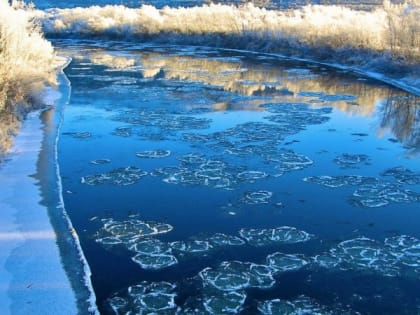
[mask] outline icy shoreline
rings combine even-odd
[[[39,111],[29,114],[18,136],[16,137],[11,159],[2,165],[0,172],[0,181],[4,184],[0,194],[1,222],[0,245],[0,280],[1,284],[0,299],[3,314],[45,314],[45,311],[58,314],[63,310],[66,314],[77,314],[76,300],[72,288],[62,267],[56,242],[57,236],[51,228],[46,208],[40,204],[40,194],[37,182],[31,175],[37,173],[36,164],[40,151],[42,139],[42,124]]]
[[[3,184],[0,193],[0,275],[0,302],[2,314],[97,314],[95,299],[90,281],[90,271],[80,247],[78,238],[65,211],[61,193],[61,182],[57,160],[57,138],[62,116],[62,108],[69,98],[69,83],[62,72],[58,77],[61,84],[59,93],[51,91],[46,95],[46,103],[55,109],[31,112],[25,120],[6,161],[0,165],[0,180]]]

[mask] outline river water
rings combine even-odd
[[[59,53],[74,59],[65,72],[73,87],[70,101],[65,109],[58,149],[65,204],[91,269],[98,306],[102,314],[207,314],[417,314],[420,309],[419,212],[420,192],[419,133],[419,101],[415,96],[363,76],[313,63],[305,63],[272,55],[199,47],[70,40],[55,40]]]

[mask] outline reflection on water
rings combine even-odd
[[[377,133],[379,137],[387,132],[391,132],[395,138],[409,148],[412,154],[417,154],[420,143],[420,104],[419,97],[403,93],[388,87],[376,84],[370,80],[360,76],[355,80],[354,74],[344,71],[333,71],[320,65],[313,64],[309,65],[295,63],[297,68],[290,68],[291,60],[279,60],[271,56],[236,56],[231,52],[229,57],[214,56],[217,52],[195,53],[184,51],[173,54],[168,54],[157,51],[131,51],[125,55],[118,51],[112,51],[97,48],[89,50],[89,54],[76,56],[89,70],[89,64],[105,66],[109,72],[109,76],[97,78],[103,80],[118,81],[117,71],[130,71],[141,75],[143,79],[156,80],[177,80],[181,82],[199,82],[217,90],[215,94],[220,94],[217,89],[246,96],[256,96],[252,101],[232,103],[228,100],[215,98],[212,108],[219,111],[241,109],[262,111],[260,105],[265,103],[268,96],[273,101],[308,102],[313,106],[332,106],[350,115],[370,116],[378,113],[382,119]],[[126,78],[117,83],[130,84]],[[207,94],[213,94],[210,89]],[[255,59],[261,61],[256,64]]]
[[[5,154],[11,147],[13,143],[13,136],[17,133],[19,129],[21,124],[19,120],[14,113],[10,113],[9,111],[0,111],[0,163]]]
[[[388,131],[390,131],[399,142],[403,143],[405,147],[409,150],[411,154],[417,155],[420,151],[420,97],[410,96],[406,97],[390,96],[384,100],[379,108],[379,111],[381,119],[379,132],[382,133]]]
[[[401,92],[395,91],[390,94],[389,89],[383,86],[367,85],[365,78],[349,81],[346,76],[330,75],[323,75],[329,70],[320,66],[312,65],[309,70],[297,67],[296,69],[284,69],[282,62],[276,61],[270,57],[260,57],[262,62],[258,64],[249,63],[246,59],[237,57],[223,58],[210,58],[206,56],[192,55],[168,55],[157,52],[145,52],[122,55],[118,52],[105,52],[100,49],[94,49],[90,55],[90,60],[84,61],[93,64],[106,66],[111,72],[109,79],[115,81],[112,72],[122,70],[131,71],[141,74],[144,79],[158,80],[159,79],[176,80],[188,82],[201,82],[213,88],[248,96],[261,96],[245,103],[237,102],[233,104],[229,100],[215,99],[212,109],[221,111],[236,109],[256,110],[261,111],[260,105],[266,102],[265,97],[271,97],[272,101],[281,100],[297,101],[302,100],[309,102],[314,106],[327,105],[333,106],[351,115],[373,115],[377,109],[381,121],[377,131],[378,137],[391,132],[388,137],[400,142],[409,150],[410,154],[418,155],[420,145],[420,98],[412,95],[403,97]],[[10,147],[11,139],[10,135],[18,129],[18,121],[9,114],[7,119],[3,115],[1,141],[3,149]],[[124,85],[130,82],[119,82]],[[77,58],[84,59],[84,55]]]

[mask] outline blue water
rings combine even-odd
[[[266,55],[196,47],[58,40],[54,42],[60,54],[74,58],[66,73],[72,85],[71,101],[65,110],[58,150],[66,209],[78,234],[92,273],[92,280],[101,314],[125,314],[130,311],[146,314],[154,311],[160,314],[296,314],[292,312],[332,314],[417,314],[420,310],[419,210],[420,198],[420,171],[417,130],[420,104],[418,98],[376,81],[319,65],[299,62]]]

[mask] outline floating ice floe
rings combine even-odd
[[[156,270],[169,267],[178,263],[178,258],[188,256],[205,255],[211,251],[220,248],[230,246],[240,246],[245,244],[244,240],[236,236],[221,233],[217,233],[210,235],[203,235],[186,241],[165,242],[151,237],[170,232],[173,226],[165,223],[149,222],[142,221],[134,217],[124,221],[118,221],[111,219],[103,220],[103,226],[96,235],[96,241],[105,247],[109,249],[117,245],[122,245],[135,254],[132,258],[133,261],[140,265],[143,269]]]
[[[120,238],[112,236],[104,236],[106,237],[101,237],[95,240],[99,243],[106,247],[122,244],[123,244],[123,242]]]
[[[272,122],[285,126],[284,130],[284,134],[287,135],[295,134],[300,131],[304,130],[310,125],[316,125],[326,123],[330,118],[324,115],[331,113],[332,109],[328,107],[320,108],[317,109],[311,108],[306,104],[296,103],[282,103],[278,104],[270,104],[270,106],[266,105],[264,107],[270,112],[274,113],[276,114],[266,117],[266,119]]]
[[[90,164],[95,165],[109,164],[112,161],[109,159],[95,159],[97,160],[93,160],[89,162]]]
[[[261,190],[259,191],[249,192],[245,192],[241,202],[243,202],[247,204],[267,204],[272,197],[273,193],[269,191]]]
[[[114,120],[123,122],[128,124],[141,126],[154,127],[158,128],[163,131],[176,131],[194,129],[208,129],[212,119],[204,118],[199,118],[191,116],[178,115],[165,110],[135,109],[122,112],[113,118]]]
[[[132,128],[130,127],[117,127],[112,133],[113,135],[121,137],[125,137],[126,138],[131,136],[132,134]]]
[[[241,291],[232,291],[222,292],[214,290],[211,292],[205,294],[203,301],[203,305],[206,311],[210,314],[239,314],[245,302],[247,296],[245,292]]]
[[[144,281],[138,284],[128,287],[128,289],[122,291],[114,294],[107,301],[107,303],[116,315],[129,314],[136,314],[140,315],[153,314],[175,314],[177,306],[175,302],[176,293],[174,291],[176,287],[175,285],[167,282],[158,282],[152,283]]]
[[[228,168],[228,166],[224,161],[216,159],[210,159],[212,158],[205,160],[200,166],[201,169],[206,170],[224,170]]]
[[[313,164],[313,161],[309,157],[302,155],[290,150],[282,150],[275,158],[271,158],[270,161],[275,161],[273,162],[279,163],[274,167],[280,173],[276,175],[282,175],[283,173],[303,169]]]
[[[136,239],[135,241],[128,244],[128,249],[137,253],[148,254],[166,254],[171,253],[171,248],[168,243],[160,241],[160,240],[153,238],[148,238],[144,239],[140,238],[142,239]]]
[[[389,277],[405,275],[411,277],[420,278],[420,240],[414,237],[405,235],[400,235],[384,239],[383,243],[364,237],[347,240],[340,243],[327,253],[316,255],[312,260],[315,265],[332,270],[353,270],[377,273]]]
[[[269,175],[268,174],[262,171],[254,171],[249,170],[238,173],[237,176],[238,180],[241,181],[252,183],[256,181],[257,180],[265,178]]]
[[[139,253],[133,257],[132,258],[133,261],[138,264],[142,268],[148,270],[158,270],[166,268],[174,265],[178,263],[178,261],[176,257],[170,254],[153,254]]]
[[[199,253],[204,253],[209,251],[214,248],[213,247],[208,241],[196,240],[193,240],[189,241],[178,241],[172,242],[169,244],[172,249],[179,252],[186,253],[194,254]]]
[[[136,240],[135,242],[126,244],[129,249],[137,254],[131,259],[136,263],[140,265],[143,269],[152,270],[157,270],[169,267],[178,263],[177,258],[172,254],[172,250],[170,246],[166,243],[156,239],[146,239],[142,240]]]
[[[326,253],[324,254],[320,254],[313,257],[312,259],[315,264],[323,268],[328,269],[338,269],[343,260],[342,259],[341,257],[333,255],[330,255],[330,253]]]
[[[183,141],[195,143],[205,143],[210,140],[211,137],[208,135],[197,133],[183,133],[182,136]]]
[[[357,189],[353,194],[353,201],[357,204],[366,207],[379,207],[384,206],[392,202],[397,203],[409,203],[420,202],[420,194],[411,190],[403,189],[398,185],[384,182],[385,183],[381,183],[366,185],[364,185]]]
[[[168,177],[172,174],[182,171],[187,171],[187,169],[185,168],[174,166],[165,166],[167,167],[163,167],[152,170],[150,173],[151,176]]]
[[[285,226],[281,226],[281,227],[261,229],[244,228],[239,231],[240,236],[246,240],[250,245],[255,246],[266,246],[274,244],[289,244],[296,243],[305,242],[313,238],[313,235],[301,230],[299,230],[293,227]]]
[[[277,252],[267,256],[266,260],[266,264],[273,269],[276,273],[292,271],[295,271],[300,269],[306,265],[309,264],[309,260],[302,255],[298,254],[286,254]]]
[[[343,176],[310,176],[303,179],[305,182],[314,183],[330,188],[335,188],[345,186],[345,185],[358,186],[358,188],[353,192],[352,201],[355,205],[372,208],[385,206],[392,202],[397,203],[411,203],[420,202],[420,193],[402,188],[399,184],[380,181],[379,179],[372,177],[367,177],[355,175],[345,175]]]
[[[163,179],[164,182],[170,184],[180,184],[189,185],[206,186],[211,188],[222,189],[230,189],[233,184],[229,177],[229,174],[222,171],[216,170],[198,170],[194,171],[190,170],[181,170],[168,175],[168,176]]]
[[[362,270],[369,269],[386,274],[393,275],[397,272],[397,268],[394,267],[397,262],[395,258],[390,253],[384,249],[382,244],[371,239],[362,237],[341,242],[329,252],[333,255],[341,259],[340,269],[360,269]]]
[[[115,185],[122,186],[134,184],[138,182],[141,178],[145,177],[148,173],[144,171],[137,167],[129,166],[130,167],[118,168],[106,173],[89,175],[82,177],[81,182],[85,184],[94,186],[101,185]]]
[[[225,135],[240,139],[246,140],[246,143],[263,141],[270,140],[280,140],[284,138],[287,134],[283,128],[275,124],[271,124],[262,122],[245,122],[236,126],[225,131]]]
[[[184,241],[177,241],[169,243],[169,245],[175,254],[181,256],[185,256],[189,254],[194,255],[205,255],[210,252],[224,247],[236,246],[240,246],[245,245],[245,241],[237,236],[229,235],[221,233],[216,233],[212,235],[202,235],[194,237],[192,239]]]
[[[214,247],[227,246],[241,246],[245,244],[244,240],[238,237],[221,233],[217,233],[207,238],[206,238]]]
[[[206,268],[199,273],[199,277],[202,279],[205,286],[209,286],[222,291],[237,291],[249,288],[264,288],[262,289],[270,288],[274,285],[275,281],[272,274],[273,271],[270,267],[247,262],[233,261],[224,261],[216,268]]]
[[[346,185],[357,186],[367,184],[375,184],[379,182],[378,178],[355,175],[342,175],[340,176],[311,176],[303,178],[303,181],[318,184],[330,188],[334,188],[341,187]]]
[[[108,219],[104,220],[104,225],[98,233],[99,237],[95,240],[99,243],[108,245],[111,244],[124,244],[129,249],[135,250],[140,249],[142,245],[147,246],[141,242],[142,239],[148,237],[170,232],[173,228],[171,225],[164,223],[142,221],[135,218],[132,218],[124,221],[117,221],[113,219]]]
[[[315,256],[313,260],[315,264],[328,269],[347,270],[369,271],[381,274],[387,276],[394,276],[398,275],[399,269],[397,265],[398,261],[397,260],[381,243],[371,239],[363,237],[347,240],[340,243],[329,251],[329,253]]]
[[[178,160],[187,165],[196,164],[201,164],[205,163],[207,159],[206,158],[204,155],[196,153],[190,153],[185,155],[177,157]]]
[[[168,157],[171,153],[171,151],[170,150],[166,150],[158,149],[156,150],[148,150],[136,153],[136,156],[140,158],[161,158]]]
[[[352,314],[343,310],[330,310],[326,307],[321,305],[314,300],[306,296],[302,295],[293,300],[276,299],[259,302],[258,307],[260,314],[267,315],[304,315],[308,314],[315,315],[322,315],[345,314]]]
[[[350,168],[354,167],[363,163],[365,164],[369,161],[369,157],[367,155],[361,154],[350,154],[346,153],[339,156],[334,159],[334,162],[339,165],[343,168]]]
[[[232,189],[232,186],[236,183],[235,179],[238,168],[228,166],[224,161],[212,158],[213,159],[208,159],[203,155],[195,153],[190,153],[177,158],[182,164],[178,167],[168,167],[157,169],[152,172],[152,176],[162,176],[165,183],[172,184],[197,185],[220,189]]]
[[[396,236],[385,239],[384,243],[387,248],[392,255],[397,258],[398,262],[406,267],[411,267],[420,277],[420,240],[414,237],[405,235],[399,235],[401,236]]]
[[[181,255],[186,254],[204,254],[213,250],[224,247],[237,246],[241,246],[246,244],[245,240],[241,239],[242,238],[236,236],[220,233],[216,233],[211,235],[203,235],[194,237],[189,240],[181,241],[176,241],[168,243],[167,246],[174,252]],[[159,245],[164,246],[162,245],[166,243],[159,244],[156,242],[156,247]]]
[[[128,300],[118,296],[116,296],[109,298],[107,301],[107,303],[112,311],[113,311],[113,313],[117,315],[126,314],[127,310],[127,309],[129,306],[129,302]]]
[[[394,177],[398,182],[402,184],[413,185],[419,185],[420,183],[420,173],[417,173],[413,171],[403,167],[395,167],[386,170],[382,173],[380,174],[383,176],[387,176]]]
[[[284,118],[285,124],[278,124],[259,122],[249,122],[243,123],[223,131],[205,135],[201,134],[184,134],[183,139],[196,145],[198,144],[207,146],[214,151],[220,151],[220,154],[234,156],[240,158],[259,158],[265,163],[277,164],[277,168],[281,173],[272,175],[280,175],[286,172],[305,168],[313,163],[308,157],[289,150],[279,150],[278,146],[285,136],[299,132],[302,128],[289,121],[287,114]],[[260,178],[260,176],[265,177],[264,173],[269,174],[263,170],[244,170],[248,173],[239,174],[239,181],[244,179],[255,180]],[[259,173],[251,173],[255,171]]]

